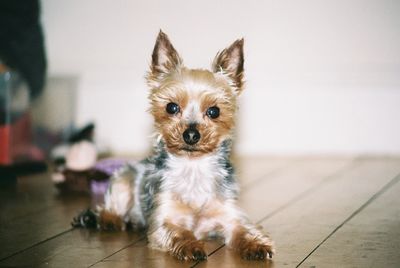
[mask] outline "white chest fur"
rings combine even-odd
[[[170,156],[167,162],[167,171],[164,173],[162,187],[164,191],[167,191],[181,199],[184,203],[198,207],[200,207],[212,199],[216,197],[216,187],[219,180],[226,176],[226,172],[218,163],[218,155],[213,155],[209,156],[205,156],[200,158],[193,158]]]

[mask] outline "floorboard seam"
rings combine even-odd
[[[332,173],[332,174],[328,175],[324,178],[318,183],[304,191],[299,194],[281,206],[271,212],[256,222],[258,224],[270,218],[281,211],[282,211],[299,201],[303,199],[308,196],[322,186],[333,179],[341,176],[347,172],[355,168],[358,164],[357,159],[355,159],[348,164]]]
[[[339,230],[348,222],[363,210],[369,205],[397,183],[400,181],[400,174],[398,174],[386,184],[377,192],[373,195],[362,205],[349,216],[326,237],[301,261],[296,267],[296,268],[301,266],[314,252],[332,236]]]
[[[23,249],[13,253],[1,259],[0,258],[0,262],[1,262],[10,258],[14,256],[22,253],[32,248],[42,244],[56,238],[61,236],[72,231],[75,228],[70,228],[62,232],[50,237],[36,243]]]
[[[147,236],[142,236],[141,238],[135,239],[123,247],[109,255],[92,264],[88,266],[87,267],[87,268],[92,267],[101,262],[102,262],[108,258],[116,254],[129,247],[134,245],[139,242],[147,238],[145,237]]]
[[[222,244],[222,245],[215,249],[207,255],[207,258],[211,256],[215,253],[226,246],[224,245],[226,244]],[[195,267],[204,261],[197,261],[196,263],[189,267],[191,268]]]

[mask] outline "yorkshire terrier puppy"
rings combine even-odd
[[[101,229],[124,229],[125,224],[130,224],[135,227],[146,227],[148,234],[149,245],[153,248],[168,252],[175,257],[182,260],[203,260],[207,258],[202,240],[215,235],[223,238],[226,245],[240,254],[243,258],[261,260],[271,257],[274,253],[273,241],[252,224],[237,205],[238,185],[230,160],[230,156],[238,97],[243,89],[244,58],[243,53],[243,39],[235,41],[232,45],[218,53],[213,61],[211,70],[195,69],[186,68],[177,52],[165,34],[160,30],[153,52],[151,66],[146,78],[151,91],[149,97],[151,104],[150,110],[155,122],[155,128],[158,138],[152,155],[139,163],[130,165],[115,173],[105,197],[105,208],[99,212],[98,224]]]

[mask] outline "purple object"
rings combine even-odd
[[[95,164],[94,169],[102,172],[110,176],[111,177],[116,171],[120,169],[128,163],[128,161],[126,160],[121,159],[109,158],[110,159],[106,159],[99,161]],[[95,180],[91,180],[90,186],[91,188],[91,192],[97,195],[104,195],[107,190],[109,183],[109,179],[103,180],[99,180],[93,179]]]
[[[101,195],[106,193],[109,184],[109,180],[104,180],[100,181],[92,180],[90,185],[91,189],[91,192],[97,195],[98,194],[99,194]]]
[[[114,172],[118,170],[127,164],[128,162],[127,160],[119,159],[115,159],[111,158],[109,159],[105,159],[100,161],[95,164],[94,169],[96,169],[105,173],[111,176]]]

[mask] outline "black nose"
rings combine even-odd
[[[183,132],[183,138],[186,144],[191,145],[193,145],[197,143],[200,139],[200,137],[201,137],[199,132],[195,127],[191,126]]]

